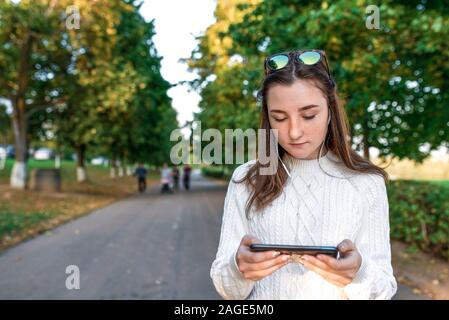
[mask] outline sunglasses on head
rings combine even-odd
[[[333,83],[332,76],[331,78],[330,70],[326,55],[324,51],[312,49],[313,50],[304,50],[273,54],[265,59],[264,67],[265,69],[265,76],[271,72],[277,71],[282,69],[286,67],[291,61],[295,61],[303,64],[309,66],[314,65],[320,62],[320,61],[324,61],[324,65],[329,77],[329,80]]]

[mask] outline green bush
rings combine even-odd
[[[412,245],[424,251],[429,252],[444,258],[449,259],[449,187],[443,184],[439,184],[425,181],[401,180],[390,181],[387,186],[389,201],[391,237]]]
[[[215,178],[224,179],[229,180],[232,175],[232,170],[229,169],[223,166],[206,166],[208,167],[203,167],[201,170],[203,175]]]

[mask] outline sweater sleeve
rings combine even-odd
[[[237,185],[232,179],[240,179],[241,166],[235,170],[230,181],[224,203],[224,207],[219,245],[216,257],[212,264],[210,274],[217,292],[225,299],[243,299],[247,298],[253,288],[255,281],[249,279],[245,279],[239,270],[236,263],[235,256],[240,242],[244,235],[248,233],[247,222],[245,214],[246,188],[243,183]]]
[[[362,263],[360,268],[352,282],[343,288],[344,292],[349,299],[391,299],[397,290],[397,283],[393,273],[391,262],[390,229],[389,222],[389,211],[388,198],[385,183],[382,177],[378,175],[369,174],[364,189],[362,209],[363,218],[361,227],[355,239],[355,244],[362,257]]]

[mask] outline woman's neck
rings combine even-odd
[[[311,153],[311,154],[304,158],[296,158],[299,160],[310,160],[317,159],[319,155],[321,147],[322,146],[320,146]],[[322,150],[321,151],[321,157],[326,155],[328,150],[326,146],[323,146]]]
[[[282,157],[292,174],[295,173],[299,174],[301,173],[308,174],[312,173],[321,172],[322,170],[319,166],[323,166],[328,169],[330,162],[328,158],[332,153],[326,148],[323,147],[320,158],[318,158],[318,153],[314,154],[314,157],[311,155],[306,158],[296,158],[289,154],[290,153],[285,153],[283,157]]]

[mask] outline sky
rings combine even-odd
[[[195,37],[204,33],[208,26],[215,22],[214,13],[216,1],[212,0],[145,0],[140,12],[144,18],[148,21],[155,19],[155,26],[156,34],[153,38],[159,55],[163,57],[161,68],[162,76],[173,85],[184,80],[191,80],[196,78],[196,74],[188,72],[186,64],[179,62],[179,59],[190,57],[192,51],[196,48],[197,44]],[[168,95],[172,98],[173,106],[178,112],[178,121],[181,126],[187,121],[193,119],[193,112],[199,111],[198,106],[200,99],[199,95],[194,92],[188,92],[188,85],[178,85],[168,91]]]

